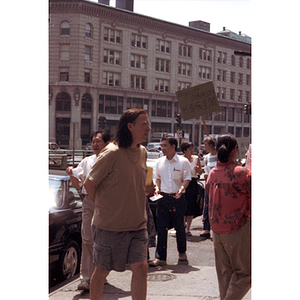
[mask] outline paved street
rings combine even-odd
[[[212,239],[201,241],[199,235],[202,229],[202,217],[194,218],[191,228],[192,237],[187,237],[187,250],[188,262],[184,262],[178,263],[178,254],[176,248],[175,230],[169,230],[167,265],[162,267],[149,267],[148,272],[148,285],[147,300],[219,300],[219,295],[217,279],[214,264],[214,257],[213,244]],[[131,272],[129,269],[122,273],[111,272],[108,277],[108,283],[105,287],[101,300],[115,300],[119,299],[126,300],[131,300],[130,286],[131,276]],[[51,293],[49,299],[52,300],[69,300],[90,299],[89,293],[77,291],[77,287],[79,279],[76,280],[61,288]],[[155,248],[150,248],[150,259],[154,258]],[[244,298],[244,300],[251,300],[251,289]]]

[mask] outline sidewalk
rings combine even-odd
[[[214,267],[205,266],[173,265],[170,265],[159,268],[149,268],[148,275],[148,279],[147,300],[219,300],[219,294],[216,273]],[[130,286],[131,278],[131,271],[128,270],[122,273],[112,271],[108,277],[108,283],[105,287],[101,300],[115,300],[119,299],[126,300],[131,300]],[[49,300],[67,300],[90,299],[88,293],[77,291],[77,287],[79,278],[68,285],[50,294]],[[243,299],[246,300],[251,300],[251,289]]]
[[[147,300],[219,300],[219,294],[217,277],[214,262],[213,242],[210,239],[203,242],[199,242],[199,234],[203,228],[202,217],[194,218],[191,228],[193,236],[187,238],[187,253],[189,262],[182,262],[178,263],[178,254],[176,250],[176,236],[174,230],[169,230],[168,245],[168,265],[161,267],[148,267],[147,288]],[[124,272],[119,272],[111,271],[107,278],[108,283],[104,288],[104,292],[100,300],[131,300],[130,283],[131,285],[131,271],[129,269]],[[69,300],[90,299],[89,293],[76,290],[80,280],[79,278],[67,285],[53,292],[49,296],[49,300]],[[150,258],[154,259],[155,248],[150,248]],[[244,300],[251,300],[251,289],[243,299]]]

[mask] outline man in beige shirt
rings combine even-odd
[[[147,242],[148,238],[146,226],[147,221],[146,210],[145,188],[147,171],[146,161],[147,157],[147,150],[140,144],[147,140],[148,134],[151,129],[149,123],[146,110],[130,109],[123,113],[119,122],[115,139],[100,154],[90,172],[84,186],[89,196],[95,203],[95,208],[92,227],[94,242],[94,261],[95,269],[91,279],[90,288],[90,300],[99,300],[102,294],[105,280],[111,270],[124,271],[128,262],[133,273],[131,286],[132,288],[132,300],[145,300],[147,287]]]

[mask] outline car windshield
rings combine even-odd
[[[49,208],[54,207],[61,207],[63,203],[63,185],[61,180],[55,179],[49,179],[49,199],[48,197],[49,203]]]

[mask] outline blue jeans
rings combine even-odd
[[[210,225],[208,212],[209,198],[206,188],[204,194],[205,200],[205,204],[203,218],[204,222],[203,227],[204,230],[210,230]]]
[[[168,232],[170,221],[173,223],[176,233],[177,249],[180,254],[186,252],[186,237],[184,223],[184,217],[186,210],[187,205],[186,200],[184,194],[178,199],[173,198],[175,197],[165,196],[157,201],[157,212],[156,210],[157,217],[157,231],[158,235],[157,246],[156,250],[155,257],[161,260],[167,260],[167,242]]]

